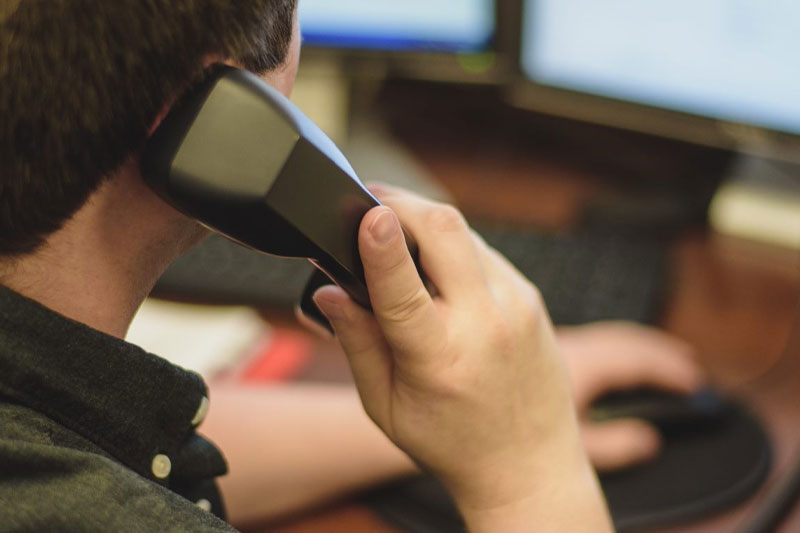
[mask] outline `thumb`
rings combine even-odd
[[[661,438],[657,430],[651,425],[641,420],[629,419],[621,419],[598,424],[585,423],[582,428],[585,448],[595,468],[600,471],[612,471],[644,462],[655,457],[661,449]]]
[[[388,409],[388,391],[390,390],[392,369],[390,353],[373,315],[353,301],[340,287],[328,286],[319,289],[314,295],[314,301],[331,323],[350,363],[355,383],[363,402],[366,411],[372,419],[380,424],[386,420]]]

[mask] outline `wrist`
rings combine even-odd
[[[567,532],[580,531],[613,531],[609,514],[595,475],[588,465],[573,470],[540,475],[536,479],[536,487],[527,495],[504,504],[486,507],[458,503],[469,531],[475,533],[502,531],[506,533],[519,533],[537,531]]]
[[[474,533],[501,531],[511,533],[541,530],[558,532],[585,531],[612,531],[609,513],[595,474],[582,447],[575,427],[575,436],[563,439],[554,439],[548,449],[538,447],[536,453],[517,459],[516,464],[498,465],[492,476],[477,476],[470,485],[470,490],[458,489],[451,491],[470,531]]]

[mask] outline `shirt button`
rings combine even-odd
[[[201,400],[200,404],[194,417],[191,422],[192,426],[197,427],[203,422],[207,415],[209,407],[209,402],[208,398],[204,396]]]
[[[171,461],[168,456],[161,454],[157,454],[154,458],[152,462],[152,472],[155,477],[159,479],[164,479],[168,477],[171,471]]]
[[[205,511],[210,512],[212,509],[212,505],[210,501],[206,499],[201,499],[196,502],[196,506]]]

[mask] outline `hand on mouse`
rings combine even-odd
[[[651,386],[669,391],[688,394],[697,390],[703,383],[703,373],[693,360],[691,347],[681,340],[655,329],[624,322],[607,322],[559,329],[557,335],[567,362],[576,406],[580,417],[585,448],[594,466],[601,471],[615,470],[651,459],[659,453],[661,443],[658,430],[642,420],[619,420],[597,423],[588,420],[587,413],[593,401],[607,393],[617,390]]]
[[[547,312],[536,288],[470,230],[457,210],[384,186],[373,190],[387,207],[374,208],[363,220],[358,239],[374,314],[361,309],[337,286],[318,290],[314,300],[330,320],[349,359],[366,412],[395,443],[441,480],[457,501],[471,531],[530,531],[532,527],[549,531],[610,531],[608,514],[581,443],[563,362]],[[397,217],[419,244],[421,266],[439,292],[434,298],[426,291],[405,245]]]

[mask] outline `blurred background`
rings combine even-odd
[[[716,386],[741,400],[764,425],[775,454],[770,469],[756,458],[725,514],[682,523],[680,531],[730,531],[753,512],[790,466],[800,434],[797,407],[800,403],[800,330],[796,313],[800,290],[800,88],[800,4],[791,0],[678,0],[654,2],[635,0],[300,0],[304,48],[294,101],[340,145],[362,180],[398,184],[457,204],[479,231],[541,289],[555,324],[565,326],[605,320],[626,320],[660,327],[693,343]],[[333,345],[314,342],[296,332],[291,312],[312,269],[305,262],[257,256],[214,236],[175,264],[163,277],[155,293],[176,300],[249,305],[277,327],[263,340],[247,315],[249,354],[262,358],[244,374],[249,379],[347,381],[347,370]],[[678,472],[687,475],[733,439],[728,433]],[[738,460],[729,457],[709,476],[719,476]],[[663,520],[632,525],[654,527],[668,523]],[[282,363],[263,362],[280,351]],[[219,360],[204,370],[218,371]]]

